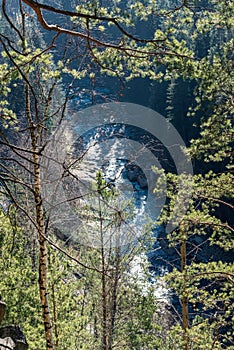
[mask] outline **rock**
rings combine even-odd
[[[137,165],[130,163],[126,165],[125,168],[127,170],[126,175],[129,181],[133,182],[137,182],[142,189],[148,188],[148,184],[147,179],[142,170]]]
[[[133,182],[131,181],[136,181],[137,179],[137,173],[133,170],[128,170],[127,173],[127,177],[129,180],[129,181]]]
[[[137,181],[140,187],[143,189],[148,187],[148,183],[147,180],[145,176],[140,175],[137,177]]]
[[[19,326],[11,325],[9,326],[5,326],[0,328],[0,345],[4,340],[6,343],[6,339],[10,337],[14,344],[14,347],[6,347],[0,348],[0,350],[5,349],[23,350],[27,350],[28,349],[28,345],[24,334],[20,327]],[[1,345],[4,346],[4,345],[5,344]]]
[[[10,350],[15,349],[16,344],[14,342],[10,337],[7,337],[3,339],[0,339],[0,350],[6,350],[6,349]]]

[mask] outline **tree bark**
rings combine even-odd
[[[182,236],[184,235],[182,225],[181,226],[181,241],[180,245],[181,263],[181,271],[183,279],[183,285],[181,301],[182,307],[182,318],[183,338],[183,350],[189,350],[189,343],[188,330],[189,326],[188,317],[188,304],[187,289],[187,285],[186,264],[186,253],[187,255],[186,248],[186,239]]]
[[[37,141],[36,132],[36,128],[33,124],[31,115],[30,98],[30,93],[28,84],[26,83],[25,87],[26,105],[26,111],[29,128],[30,130],[31,144],[33,152],[33,157],[34,169],[33,173],[34,179],[34,196],[36,215],[36,219],[38,235],[39,247],[39,282],[40,298],[41,304],[44,323],[44,327],[46,342],[47,350],[54,350],[52,331],[52,325],[50,312],[49,307],[48,299],[47,276],[47,245],[45,237],[44,222],[42,201],[41,194],[40,171],[40,161],[38,153]]]
[[[40,250],[39,259],[39,281],[40,297],[41,303],[44,322],[44,326],[47,348],[47,350],[54,350],[52,331],[52,325],[50,312],[49,307],[48,299],[47,276],[47,245],[45,237],[44,223],[42,201],[41,195],[40,174],[40,169],[39,158],[36,151],[35,147],[33,156],[34,160],[34,184],[36,211],[36,219],[37,225]],[[34,144],[33,139],[32,142]]]
[[[4,317],[6,308],[6,303],[4,303],[4,302],[0,300],[0,323],[1,323]]]

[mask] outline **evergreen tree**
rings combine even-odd
[[[114,6],[102,6],[101,2],[82,2],[76,11],[64,8],[60,9],[30,0],[16,2],[20,11],[9,11],[9,2],[2,1],[2,15],[5,19],[0,39],[3,57],[0,70],[2,98],[0,108],[1,118],[0,141],[2,146],[0,179],[1,190],[4,194],[3,207],[7,204],[6,197],[15,209],[7,216],[1,212],[1,264],[3,275],[1,282],[1,292],[9,307],[6,322],[23,322],[33,350],[45,345],[47,349],[62,348],[110,349],[114,346],[132,349],[180,349],[189,350],[234,348],[231,336],[233,299],[233,266],[230,257],[233,247],[233,228],[231,218],[233,210],[232,170],[233,106],[233,3],[226,0],[194,1],[174,2],[128,2],[126,11],[116,1]],[[68,98],[59,87],[63,74],[70,75],[70,81],[82,78],[88,73],[94,78],[94,70],[74,68],[66,52],[56,66],[53,61],[52,50],[57,38],[61,34],[70,35],[76,44],[91,54],[92,63],[96,63],[102,73],[112,74],[128,79],[140,76],[155,79],[163,78],[175,81],[179,78],[190,79],[196,86],[194,103],[189,112],[192,116],[198,113],[200,120],[200,138],[191,141],[190,154],[195,160],[196,175],[191,179],[182,178],[184,183],[193,181],[194,187],[189,210],[176,230],[166,238],[178,254],[178,262],[172,272],[165,277],[169,285],[175,292],[181,303],[181,317],[164,332],[152,291],[145,296],[135,282],[131,281],[126,271],[129,256],[110,245],[107,254],[104,245],[104,222],[114,223],[116,233],[123,220],[116,211],[110,214],[107,209],[113,194],[106,186],[101,176],[98,177],[96,192],[99,194],[94,211],[84,207],[79,208],[81,214],[89,214],[97,229],[102,244],[99,250],[87,249],[81,246],[68,248],[56,242],[45,215],[40,182],[41,156],[51,130],[63,118]],[[50,47],[41,45],[39,37],[32,27],[33,10],[43,28],[56,32]],[[173,209],[178,181],[177,175],[168,174],[168,196],[170,200],[161,219],[166,221]],[[140,38],[132,23],[140,23],[156,17],[156,28],[150,39]],[[43,10],[53,14],[69,17],[69,29],[57,22],[49,25],[43,16]],[[39,306],[42,306],[44,326],[38,321]],[[105,214],[99,202],[100,198],[105,199]],[[41,339],[44,327],[46,346]],[[108,29],[111,24],[119,34]],[[14,96],[19,93],[22,98],[20,102]],[[21,289],[22,281],[29,287]],[[22,100],[24,107],[17,110]],[[26,10],[30,5],[32,12]]]

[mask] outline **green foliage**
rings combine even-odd
[[[211,8],[204,11],[196,10],[196,16],[190,11],[193,21],[187,21],[196,25],[189,28],[191,37],[187,42],[188,47],[193,47],[197,58],[185,63],[184,67],[178,67],[174,75],[174,67],[167,73],[170,78],[179,76],[196,81],[195,96],[195,106],[190,107],[189,116],[202,115],[200,126],[201,130],[200,137],[192,141],[189,153],[194,159],[198,158],[201,173],[189,178],[168,174],[168,196],[169,202],[162,216],[162,221],[166,221],[172,211],[176,202],[178,183],[183,183],[186,191],[186,183],[193,181],[193,193],[191,193],[190,206],[177,230],[173,231],[168,237],[170,247],[174,247],[180,262],[165,278],[182,304],[182,322],[171,328],[170,335],[174,340],[173,349],[214,349],[233,348],[231,336],[233,329],[233,262],[229,262],[233,252],[233,230],[231,219],[233,212],[233,175],[230,171],[232,167],[233,117],[233,40],[231,35],[233,27],[227,11],[233,12],[233,7],[230,2],[222,1],[210,1]],[[176,25],[180,23],[179,29],[183,27],[185,22],[181,21],[178,15]],[[179,34],[185,36],[187,32],[179,30]],[[206,48],[202,50],[202,41],[206,42]]]
[[[88,350],[97,349],[102,349],[103,319],[103,303],[105,303],[107,310],[106,318],[109,337],[113,337],[112,342],[123,349],[151,349],[155,345],[160,343],[156,335],[163,333],[160,313],[157,298],[154,294],[154,287],[148,280],[150,276],[146,259],[142,260],[140,277],[132,275],[131,268],[136,267],[139,262],[134,260],[144,248],[135,246],[127,253],[123,254],[120,247],[110,246],[106,249],[82,246],[78,244],[68,247],[60,241],[56,242],[56,238],[50,232],[50,239],[64,251],[48,245],[48,283],[50,310],[53,322],[54,341],[58,350],[83,348]],[[7,313],[5,319],[5,324],[14,323],[22,325],[31,350],[36,349],[43,346],[43,328],[38,291],[38,245],[35,241],[35,233],[33,229],[25,231],[25,221],[22,229],[17,224],[17,215],[12,209],[10,216],[1,213],[1,253],[0,266],[3,272],[0,284],[0,291],[2,299],[7,303]],[[111,189],[107,188],[100,172],[97,176],[97,187],[105,200],[110,202],[116,196]],[[71,255],[79,260],[82,258],[82,266],[70,259]],[[96,234],[101,234],[100,226],[97,221]],[[105,288],[107,298],[103,301],[103,287]],[[114,218],[112,219],[108,226],[115,225]],[[111,329],[113,320],[113,333],[109,333]]]
[[[41,308],[39,300],[38,283],[38,263],[34,266],[32,247],[32,243],[33,231],[27,233],[10,221],[16,218],[13,213],[11,219],[1,212],[1,257],[0,262],[1,272],[0,289],[1,297],[7,304],[7,311],[4,320],[4,324],[18,324],[23,327],[30,349],[35,350],[45,346],[43,333],[44,329],[41,314]],[[84,280],[79,280],[75,276],[76,267],[63,255],[50,247],[49,252],[49,266],[48,266],[50,298],[52,308],[51,312],[53,316],[54,330],[57,349],[77,349],[76,344],[86,340],[86,346],[92,343],[92,336],[86,328],[90,321],[89,314],[89,309],[90,305],[84,299],[86,285]],[[92,349],[91,344],[89,349]]]
[[[11,81],[11,74],[9,74],[9,67],[7,63],[3,63],[5,64],[0,64],[0,94],[1,98],[0,103],[0,119],[3,126],[6,130],[10,125],[15,125],[16,119],[16,114],[8,107],[9,103],[7,99],[8,96],[11,91],[10,85]]]
[[[233,348],[231,337],[233,318],[233,264],[227,261],[233,249],[233,229],[229,218],[233,211],[233,175],[229,172],[232,167],[233,118],[233,5],[231,0],[187,1],[128,1],[124,10],[120,0],[106,7],[98,1],[81,1],[76,9],[84,14],[114,17],[123,28],[129,30],[130,35],[109,30],[114,26],[113,20],[105,21],[98,19],[73,18],[73,24],[83,32],[87,31],[95,37],[97,33],[103,45],[85,44],[79,43],[83,55],[88,45],[92,59],[92,65],[73,64],[71,48],[64,50],[56,65],[53,47],[46,47],[41,34],[34,30],[35,20],[34,15],[13,14],[16,27],[21,35],[6,20],[2,26],[2,53],[0,65],[0,116],[3,129],[11,129],[19,138],[18,128],[25,130],[36,130],[37,145],[44,140],[41,130],[46,131],[63,117],[71,85],[87,75],[94,80],[93,64],[97,63],[97,71],[129,80],[136,77],[171,80],[181,78],[191,80],[195,85],[194,102],[188,112],[191,117],[199,115],[200,138],[191,141],[189,155],[199,160],[203,170],[192,178],[168,174],[168,203],[162,216],[162,221],[166,221],[174,209],[179,181],[184,184],[184,192],[188,182],[193,181],[194,186],[190,201],[190,207],[179,227],[168,236],[170,248],[175,248],[181,262],[164,278],[185,308],[189,306],[189,315],[182,309],[182,320],[171,321],[163,306],[158,304],[152,285],[147,284],[149,275],[145,270],[142,278],[148,289],[145,293],[138,277],[134,279],[129,276],[130,266],[135,256],[145,250],[133,246],[127,255],[109,242],[108,250],[104,245],[103,238],[110,228],[118,235],[122,223],[132,216],[132,207],[125,201],[121,215],[114,205],[118,199],[117,193],[104,180],[102,174],[98,172],[94,189],[97,195],[95,199],[91,196],[92,207],[86,203],[78,208],[82,215],[87,217],[102,244],[99,249],[87,248],[73,242],[73,246],[63,246],[64,253],[54,245],[48,246],[48,262],[49,296],[56,349],[103,349],[103,335],[106,331],[114,346],[124,349],[192,350]],[[45,348],[38,289],[38,249],[35,230],[24,217],[19,228],[18,217],[13,210],[8,216],[0,212],[1,229],[0,234],[0,268],[2,272],[0,283],[1,296],[8,305],[5,323],[18,323],[23,325],[31,350]],[[147,22],[154,22],[154,40],[134,40],[138,36],[136,23]],[[26,189],[31,185],[30,167],[24,183],[25,194],[17,197],[24,203],[25,213],[33,211]],[[13,180],[21,185],[25,172],[3,163],[4,174],[7,165]],[[25,109],[24,87],[29,88],[30,111]],[[65,97],[60,85],[68,79],[70,83]],[[70,258],[70,254],[83,261],[80,265]],[[32,120],[23,118],[28,111]],[[183,203],[175,210],[181,212]],[[56,239],[51,232],[49,238]]]
[[[6,301],[7,307],[6,314],[4,320],[4,324],[17,324],[23,327],[26,336],[31,349],[35,350],[43,346],[43,325],[41,315],[37,282],[38,276],[33,267],[33,263],[31,253],[31,248],[30,235],[32,238],[33,232],[29,232],[25,235],[22,230],[16,225],[14,211],[9,218],[1,211],[0,216],[1,229],[0,234],[1,239],[0,256],[1,254],[0,263],[1,274],[0,285],[0,292],[2,300]]]

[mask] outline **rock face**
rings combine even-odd
[[[23,332],[19,326],[11,325],[7,326],[5,326],[0,328],[0,350],[26,350],[28,349],[28,345],[25,336]],[[0,300],[0,324],[5,314],[6,304],[2,301]]]

